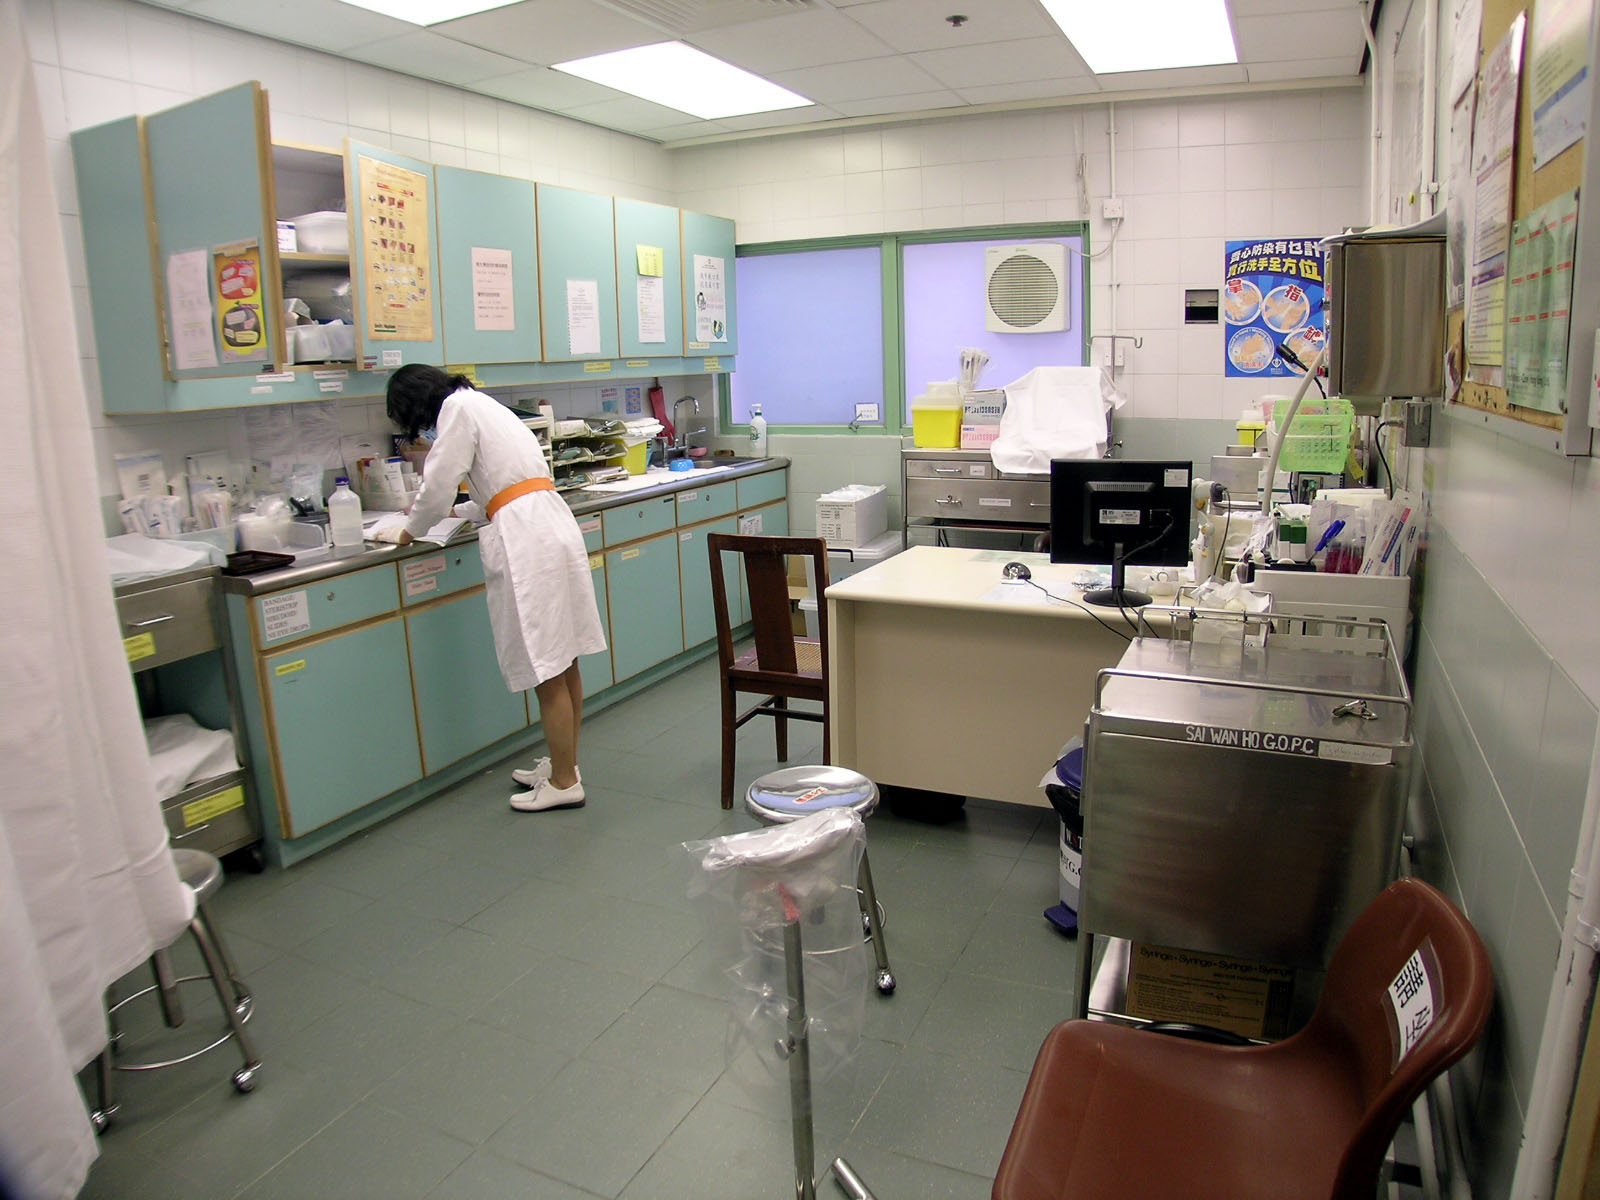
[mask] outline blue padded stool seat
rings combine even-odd
[[[864,774],[842,767],[823,765],[784,767],[761,776],[751,783],[745,794],[745,808],[750,815],[768,824],[785,824],[830,808],[851,807],[864,821],[878,806],[879,788]],[[883,931],[883,911],[876,898],[868,856],[864,847],[857,886],[865,935],[872,944],[876,962],[875,985],[885,997],[894,991],[896,983],[889,965]]]

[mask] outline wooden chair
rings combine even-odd
[[[1389,885],[1346,932],[1331,961],[1317,1009],[1304,1030],[1274,1045],[1217,1045],[1098,1021],[1072,1020],[1054,1028],[1041,1047],[992,1190],[993,1200],[1313,1200],[1373,1200],[1382,1162],[1402,1118],[1429,1082],[1467,1052],[1485,1028],[1494,992],[1489,954],[1467,919],[1441,894],[1421,880],[1406,878]]]
[[[730,810],[733,802],[736,730],[757,714],[774,718],[777,760],[788,762],[788,721],[792,719],[823,723],[822,763],[830,763],[831,747],[827,720],[828,669],[827,664],[828,617],[822,594],[829,580],[824,540],[811,538],[711,534],[707,536],[720,669],[722,742],[721,807]],[[818,601],[818,638],[797,637],[793,631],[788,585],[788,556],[807,558],[812,564]],[[735,656],[732,629],[737,622],[730,617],[723,554],[739,554],[744,566],[755,647]],[[789,699],[821,701],[821,713],[790,710]],[[739,692],[761,694],[765,698],[741,714],[737,710]]]

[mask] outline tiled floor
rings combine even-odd
[[[265,1064],[253,1095],[231,1089],[231,1046],[167,1071],[117,1075],[122,1108],[86,1186],[88,1198],[450,1198],[744,1200],[793,1196],[786,1097],[748,1094],[722,1072],[729,1009],[687,892],[688,868],[672,854],[678,842],[752,828],[749,818],[719,810],[715,666],[705,661],[585,722],[582,759],[589,804],[582,810],[525,816],[508,810],[509,770],[534,752],[495,767],[364,835],[289,870],[231,877],[215,902],[217,917],[258,1001],[253,1031]],[[818,1096],[818,1163],[842,1151],[882,1199],[986,1198],[1036,1048],[1046,1031],[1068,1013],[1074,949],[1040,918],[1056,893],[1055,817],[1046,810],[971,803],[953,825],[921,825],[881,811],[868,822],[869,844],[899,987],[893,998],[868,997],[866,1035],[850,1078],[833,1081]],[[740,784],[775,766],[770,722],[754,721],[741,732]],[[819,726],[792,725],[791,762],[817,761]],[[196,993],[193,1022],[221,1017]]]

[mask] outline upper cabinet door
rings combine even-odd
[[[615,199],[616,259],[620,353],[625,358],[683,356],[682,272],[679,209],[620,197]]]
[[[252,82],[149,116],[144,125],[159,277],[163,280],[170,374],[177,379],[254,374],[273,369],[278,361],[281,294],[279,289],[266,94]],[[206,319],[182,322],[184,312]]]
[[[735,307],[734,222],[730,219],[685,211],[681,215],[684,331],[685,355],[692,357],[732,356],[737,350]]]
[[[433,216],[436,199],[432,164],[348,139],[345,146],[346,196],[352,218],[351,279],[358,362],[364,369],[387,369],[414,362],[442,365],[445,356],[439,297],[439,253]]]
[[[613,199],[609,196],[542,184],[536,185],[539,268],[543,321],[544,360],[615,359],[619,353]]]
[[[540,322],[534,184],[530,181],[444,166],[435,167],[441,305],[443,314],[445,359],[452,363],[473,364],[539,361],[542,353]]]

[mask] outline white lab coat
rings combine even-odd
[[[522,691],[561,675],[579,655],[601,652],[607,647],[595,599],[588,554],[576,521],[564,500],[553,490],[526,494],[503,506],[479,534],[492,632],[503,677],[511,691]],[[462,388],[443,401],[435,439],[424,463],[424,482],[405,527],[416,537],[447,514],[463,477],[473,503],[483,509],[499,491],[527,479],[552,475],[536,437],[507,407],[479,391]]]

